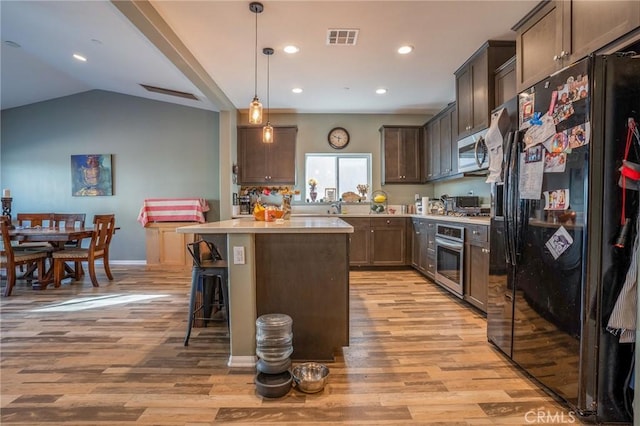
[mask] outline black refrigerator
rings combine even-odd
[[[619,334],[608,328],[608,321],[630,265],[638,210],[638,192],[620,187],[620,169],[623,158],[640,163],[640,141],[627,148],[629,118],[638,122],[640,110],[640,58],[630,53],[605,56],[591,56],[541,81],[518,96],[518,129],[504,136],[501,179],[492,185],[491,249],[487,312],[487,339],[547,390],[565,402],[571,411],[589,421],[616,423],[632,423],[634,343],[621,342]],[[625,228],[626,240],[620,238],[626,218],[630,224]]]

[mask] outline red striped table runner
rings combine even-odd
[[[207,201],[201,198],[152,198],[150,199],[145,199],[142,206],[137,220],[144,226],[149,222],[172,222],[191,221],[205,223],[204,212],[210,210]]]

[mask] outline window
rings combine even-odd
[[[317,193],[317,197],[315,201],[323,201],[326,194],[330,197],[333,192],[336,200],[340,199],[342,194],[346,192],[352,192],[359,194],[357,186],[365,184],[369,186],[368,195],[370,194],[371,182],[371,154],[306,154],[305,163],[305,198],[308,202],[312,201],[310,193],[311,192],[309,183],[310,179],[314,179],[317,183],[315,190]]]

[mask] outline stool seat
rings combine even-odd
[[[210,317],[224,307],[227,325],[229,328],[229,306],[228,283],[228,265],[226,260],[222,260],[220,254],[212,243],[202,240],[193,243],[189,243],[187,247],[194,260],[192,271],[192,279],[187,330],[183,346],[188,346],[191,331],[198,312],[203,314],[198,318],[205,321],[205,326],[208,321],[216,321]],[[201,257],[204,251],[201,247],[206,247],[213,258],[204,260]],[[202,304],[198,307],[198,292],[202,297]]]

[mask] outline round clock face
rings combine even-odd
[[[331,147],[338,149],[341,149],[348,145],[350,139],[349,134],[346,129],[340,127],[336,127],[329,132],[328,137],[328,141]]]

